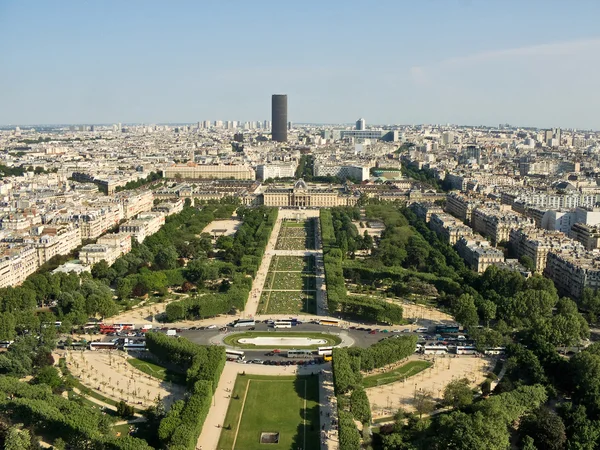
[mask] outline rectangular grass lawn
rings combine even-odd
[[[395,382],[415,375],[431,366],[433,364],[428,361],[422,361],[411,361],[404,364],[391,371],[386,372],[370,376],[363,377],[363,387],[368,388],[378,386]]]
[[[299,313],[316,314],[316,291],[272,291],[264,290],[260,299],[259,306],[259,314],[295,314]]]
[[[279,449],[300,449],[307,450],[319,448],[319,411],[318,376],[278,377],[251,375],[238,375],[217,448],[225,450],[259,450],[272,447]],[[279,432],[279,444],[260,444],[261,432]]]

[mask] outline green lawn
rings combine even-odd
[[[316,281],[315,276],[316,275],[299,272],[275,272],[269,274],[265,284],[265,289],[284,290],[315,290]]]
[[[378,386],[395,382],[415,375],[431,366],[433,364],[428,361],[411,361],[391,371],[366,377],[363,378],[363,386],[366,388]]]
[[[137,369],[155,378],[162,380],[184,385],[186,384],[185,377],[184,375],[172,371],[164,367],[152,362],[135,358],[129,358],[127,361]]]
[[[269,270],[272,271],[302,271],[311,273],[315,271],[314,262],[314,257],[312,256],[300,257],[302,256],[273,256]]]
[[[319,448],[319,401],[317,376],[289,377],[273,377],[250,375],[242,376],[238,374],[217,448],[225,450],[262,450],[269,448],[297,450],[310,450]],[[279,444],[260,444],[261,432],[279,432]]]
[[[268,337],[274,337],[280,336],[287,337],[302,337],[327,340],[327,344],[322,344],[301,348],[316,348],[322,346],[334,346],[341,343],[341,339],[336,335],[314,332],[295,332],[284,329],[282,330],[277,330],[264,332],[260,331],[252,331],[237,333],[232,333],[226,336],[223,341],[225,345],[228,345],[248,349],[258,349],[262,348],[269,349],[273,349],[274,346],[257,346],[250,344],[242,344],[238,343],[239,339],[268,336]],[[297,348],[297,346],[289,347],[290,348]],[[288,348],[284,346],[278,348]]]
[[[259,301],[258,314],[297,314],[301,313],[312,314],[316,314],[316,292],[294,291],[272,291],[264,290]]]

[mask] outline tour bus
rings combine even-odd
[[[89,346],[90,350],[115,350],[119,347],[118,346],[117,342],[103,342],[98,341],[94,342],[90,342]]]
[[[415,332],[420,333],[424,333],[428,332],[428,328],[422,327],[415,329]]]
[[[320,356],[328,355],[332,355],[333,347],[318,347],[317,354]]]
[[[256,325],[254,324],[256,324],[254,319],[239,319],[234,322],[233,327],[251,327]]]
[[[447,346],[441,345],[425,345],[422,350],[424,354],[447,354],[448,350]]]
[[[304,349],[296,349],[292,350],[288,350],[287,353],[287,357],[290,358],[309,358],[313,356],[313,352],[312,350]]]
[[[123,349],[126,351],[130,350],[139,351],[147,351],[145,342],[140,342],[136,343],[132,342],[129,342],[124,344]]]
[[[332,326],[339,326],[339,320],[333,319],[323,319],[319,321],[320,326],[321,325]]]
[[[473,355],[478,353],[478,352],[475,347],[471,346],[457,346],[456,349],[456,354],[459,355]]]
[[[110,325],[100,324],[100,333],[103,334],[117,333],[117,332],[121,331],[121,328],[114,325]]]
[[[226,352],[226,356],[227,360],[232,361],[243,361],[245,358],[245,354],[243,351],[239,351],[227,349]]]
[[[505,348],[503,347],[497,347],[493,348],[489,348],[485,350],[484,349],[484,354],[489,355],[500,355],[505,353]]]
[[[326,362],[332,361],[332,356],[331,354],[329,355],[323,355],[323,360]]]
[[[135,330],[135,324],[131,323],[122,323],[118,324],[113,324],[114,326],[119,328],[122,330]]]
[[[292,328],[292,322],[288,320],[283,320],[281,321],[276,321],[274,322],[273,326],[275,329],[282,328]]]

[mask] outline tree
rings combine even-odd
[[[526,255],[522,255],[519,259],[519,261],[525,268],[531,272],[535,272],[535,263],[532,258]]]
[[[124,418],[131,417],[134,415],[134,407],[121,400],[117,403],[116,407],[116,411],[119,416]]]
[[[350,398],[351,411],[355,419],[359,421],[364,424],[370,423],[371,417],[371,411],[369,401],[366,393],[362,387],[356,387],[352,392]]]
[[[16,320],[14,314],[9,312],[0,313],[0,340],[7,341],[11,341],[15,339],[16,335]]]
[[[109,278],[110,268],[106,260],[102,260],[95,264],[94,264],[91,270],[92,276],[97,279],[100,279]]]
[[[164,270],[173,269],[177,267],[178,254],[174,246],[170,245],[159,249],[154,259],[154,264],[158,270]]]
[[[535,444],[538,448],[552,450],[559,450],[563,449],[566,443],[567,439],[565,430],[565,426],[561,418],[553,411],[545,407],[541,407],[532,413],[523,417],[519,429],[522,435],[532,437]]]
[[[29,450],[31,447],[31,437],[28,430],[24,430],[20,429],[20,426],[12,426],[8,431],[6,435],[5,440],[4,450]]]
[[[453,302],[452,307],[454,316],[457,321],[467,328],[474,328],[478,323],[479,319],[473,295],[468,294],[463,294]]]
[[[33,380],[34,384],[45,384],[51,387],[53,391],[57,390],[62,384],[62,380],[57,369],[53,366],[46,366],[39,369],[39,370],[36,376]]]
[[[415,393],[415,396],[413,404],[420,418],[422,418],[423,414],[428,414],[432,412],[435,408],[435,402],[430,392],[420,390]]]
[[[466,377],[461,379],[452,381],[445,387],[443,396],[444,404],[454,408],[462,408],[471,404],[473,400],[473,393],[469,385],[469,381]]]

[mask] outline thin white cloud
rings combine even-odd
[[[463,56],[454,57],[442,60],[428,65],[414,66],[409,69],[414,82],[417,84],[427,84],[430,74],[448,69],[478,63],[495,62],[517,58],[528,57],[558,57],[585,54],[592,56],[597,55],[600,50],[600,38],[593,38],[589,39],[544,44],[498,50],[486,51]]]

